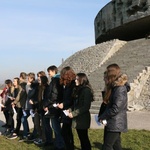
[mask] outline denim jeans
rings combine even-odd
[[[26,136],[27,137],[29,130],[28,118],[30,115],[30,110],[25,110],[26,114],[26,115],[27,116],[23,115],[21,120],[23,124],[23,136]],[[35,125],[32,133],[32,136],[36,136],[37,132],[36,133]],[[32,117],[33,125],[34,123],[34,117]]]
[[[65,147],[64,139],[63,138],[61,132],[61,125],[59,119],[57,117],[53,117],[52,119],[51,117],[51,122],[53,130],[54,130],[55,136],[55,144],[54,142],[55,147],[60,149]]]

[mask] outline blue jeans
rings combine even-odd
[[[23,125],[23,136],[26,136],[27,137],[29,131],[29,127],[28,120],[27,120],[30,115],[30,110],[25,110],[26,114],[26,116],[23,115],[21,121]],[[33,131],[32,135],[35,136],[36,136],[36,132],[37,133],[35,129],[35,125]],[[32,120],[34,124],[34,117],[32,117]]]
[[[51,122],[53,130],[54,130],[55,136],[55,144],[54,142],[55,147],[60,149],[65,147],[65,145],[64,140],[61,133],[61,127],[59,119],[56,117],[52,118],[51,117]]]

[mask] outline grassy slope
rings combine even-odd
[[[123,150],[149,150],[150,148],[150,131],[140,130],[130,130],[126,133],[123,133],[122,136],[122,144]],[[18,140],[19,139],[13,140],[9,140],[2,136],[0,136],[0,150],[41,150],[39,149],[47,150],[51,149],[51,150],[53,149],[52,145],[51,147],[38,147],[32,143],[27,143],[23,142],[19,143]],[[103,137],[103,130],[96,130],[90,129],[89,131],[89,135],[92,146],[92,150],[100,150],[102,145]],[[73,130],[74,133],[75,149],[78,150],[80,149],[80,144],[75,130]]]

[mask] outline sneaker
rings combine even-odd
[[[28,140],[29,139],[25,136],[21,137],[18,141],[19,142],[23,142]]]
[[[33,136],[28,136],[28,139],[27,140],[31,142],[35,141],[36,138]]]
[[[16,139],[18,137],[16,133],[14,133],[10,135],[6,138],[9,139]]]
[[[4,136],[8,136],[11,135],[11,132],[8,128],[3,134]]]
[[[36,138],[34,141],[36,142],[39,141],[40,138]]]
[[[45,142],[41,139],[37,140],[39,141],[34,141],[34,145],[35,144],[39,146],[44,144]]]

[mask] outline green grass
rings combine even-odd
[[[123,150],[149,150],[150,148],[150,131],[142,130],[130,130],[126,133],[123,133],[122,136],[122,144]],[[32,143],[27,143],[23,142],[19,143],[18,140],[18,139],[13,140],[9,140],[4,137],[5,136],[0,136],[0,150],[51,150],[49,149],[53,150],[53,147],[38,147]],[[92,150],[101,150],[102,143],[103,139],[103,130],[101,129],[90,129],[89,131],[89,135],[92,146]],[[79,140],[77,136],[77,134],[75,130],[73,130],[74,133],[75,149],[78,150],[80,149],[80,145]]]

